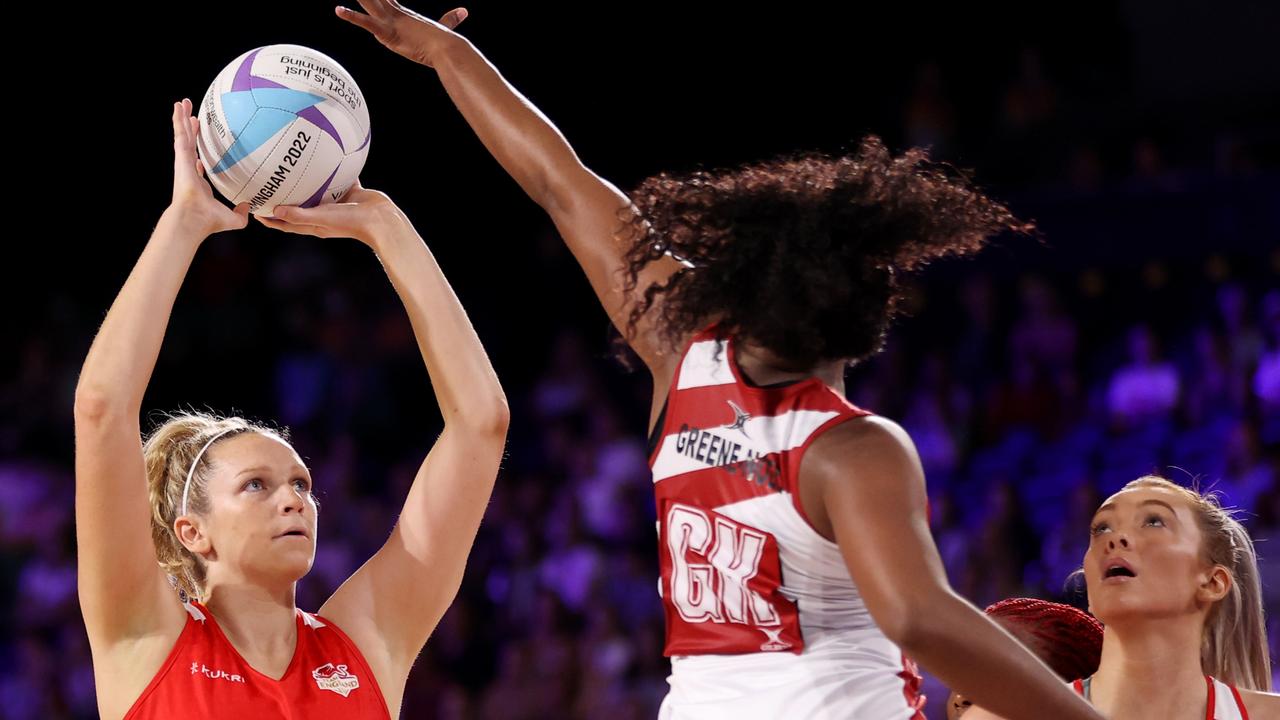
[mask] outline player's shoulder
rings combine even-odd
[[[1280,694],[1269,692],[1246,690],[1238,690],[1240,698],[1248,712],[1250,720],[1280,720]]]
[[[833,427],[815,441],[806,454],[802,470],[802,483],[815,483],[822,488],[832,483],[844,485],[855,479],[857,485],[869,490],[899,488],[917,485],[923,487],[923,472],[917,452],[907,432],[897,422],[880,416],[866,415],[849,418]],[[903,483],[903,478],[914,478],[914,482]]]
[[[901,425],[889,418],[872,414],[850,416],[831,428],[816,442],[812,453],[820,456],[825,455],[840,457],[851,455],[861,455],[865,460],[868,454],[893,456],[905,454],[914,455],[915,449],[909,435]]]

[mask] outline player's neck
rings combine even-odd
[[[291,658],[296,644],[295,584],[270,589],[242,582],[210,583],[205,604],[213,614],[218,625],[238,652],[251,663],[255,665],[255,658]]]
[[[766,348],[739,342],[735,344],[735,358],[740,369],[753,384],[763,386],[815,377],[819,378],[842,394],[844,393],[844,377],[845,363],[838,361],[826,362],[812,368],[804,369],[787,367],[786,363],[774,353]]]
[[[1099,671],[1092,678],[1091,701],[1106,716],[1144,720],[1148,718],[1175,720],[1204,718],[1206,689],[1200,658],[1202,619],[1196,616],[1111,623],[1106,627]]]

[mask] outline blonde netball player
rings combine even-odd
[[[1213,498],[1152,475],[1131,482],[1097,509],[1090,531],[1091,540],[1083,568],[1092,613],[1105,624],[1100,665],[1092,677],[1077,679],[1071,686],[1110,718],[1130,720],[1275,720],[1280,717],[1280,696],[1271,693],[1271,676],[1256,555],[1249,533]],[[976,706],[965,714],[965,720],[993,720],[998,714]]]
[[[194,153],[195,121],[185,100],[172,108],[175,158],[173,198],[109,312],[86,358],[76,393],[76,515],[80,601],[91,644],[99,709],[103,718],[295,718],[356,720],[397,717],[410,666],[460,586],[466,559],[494,482],[505,440],[508,412],[503,390],[469,321],[421,237],[386,195],[356,186],[341,202],[312,209],[280,208],[268,225],[289,232],[360,239],[378,254],[407,310],[446,425],[418,471],[388,541],[313,614],[295,607],[295,584],[312,566],[320,532],[309,469],[281,433],[234,418],[180,413],[140,441],[139,412],[178,289],[202,242],[212,233],[246,226],[246,207],[230,210],[213,197]],[[252,371],[254,357],[227,372]]]

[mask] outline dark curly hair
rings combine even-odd
[[[833,157],[811,152],[727,170],[676,175],[664,173],[645,179],[631,194],[633,208],[621,235],[628,247],[624,292],[634,293],[643,268],[667,254],[688,265],[663,282],[648,287],[632,306],[625,335],[633,338],[639,318],[654,309],[661,340],[670,347],[714,321],[722,338],[732,336],[768,348],[793,369],[808,369],[825,360],[862,361],[881,350],[902,296],[902,275],[940,257],[976,252],[993,235],[1002,231],[1031,232],[1033,225],[1017,220],[1006,207],[984,195],[954,169],[929,161],[924,149],[912,149],[894,158],[878,137],[868,136],[853,156]]]

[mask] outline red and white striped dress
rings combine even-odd
[[[923,703],[914,666],[875,624],[851,578],[837,545],[813,530],[799,503],[799,467],[805,451],[817,437],[837,424],[870,414],[852,405],[817,377],[769,388],[747,382],[736,365],[732,340],[716,340],[711,329],[695,335],[680,362],[654,434],[650,461],[657,503],[662,593],[666,617],[665,653],[673,658],[670,690],[659,716],[663,720],[681,720],[801,717],[817,720],[841,718],[918,719]]]

